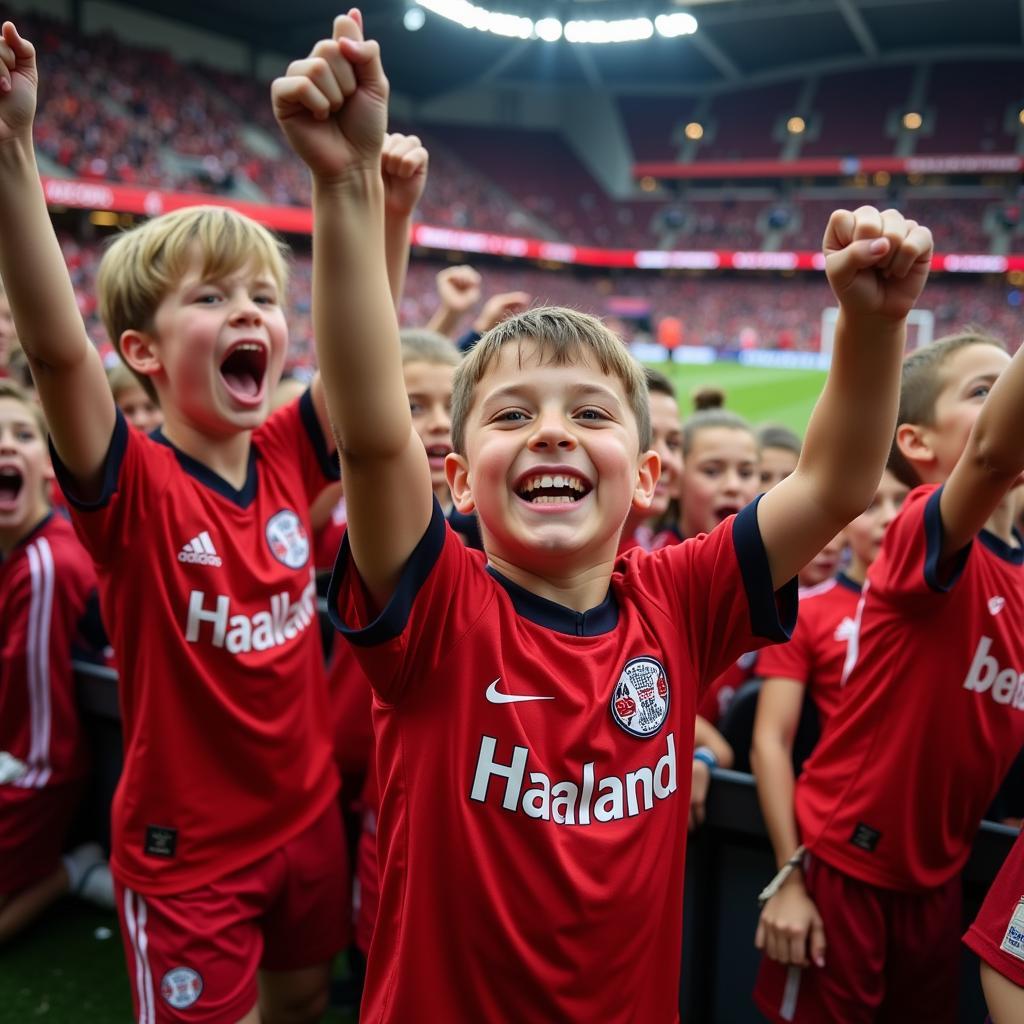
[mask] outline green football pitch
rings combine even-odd
[[[673,364],[658,364],[656,368],[670,375],[677,388],[681,413],[685,417],[691,411],[690,396],[695,389],[707,386],[718,387],[726,393],[726,407],[746,417],[755,425],[768,421],[782,423],[802,435],[811,411],[827,376],[824,371],[770,369],[747,367],[732,363],[717,363],[707,366],[696,366]]]
[[[116,917],[67,901],[59,905],[27,933],[0,950],[0,1024],[27,1024],[36,1020],[56,1024],[124,1024],[132,1019],[130,999]],[[690,412],[689,396],[694,389],[705,386],[720,387],[726,394],[726,406],[758,424],[766,421],[781,422],[802,434],[826,375],[820,372],[748,368],[733,364],[688,367],[674,364],[658,367],[669,374],[677,386],[683,416]],[[354,1018],[334,1009],[324,1020],[330,1024],[345,1024]]]

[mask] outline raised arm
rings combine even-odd
[[[429,467],[423,447],[413,428],[403,379],[397,321],[389,287],[384,238],[385,198],[380,163],[387,115],[388,87],[376,42],[363,40],[361,15],[356,10],[335,19],[332,38],[318,41],[307,59],[297,61],[271,86],[275,113],[292,147],[311,169],[314,184],[313,285],[313,323],[322,382],[341,457],[351,549],[355,565],[378,607],[391,596],[406,561],[425,531],[431,515],[432,495]]]
[[[853,211],[836,211],[830,218],[824,241],[826,273],[840,307],[831,367],[826,384],[811,417],[797,469],[761,499],[757,516],[776,587],[788,581],[840,530],[870,504],[882,474],[895,430],[907,317],[925,284],[932,256],[931,232],[892,209],[881,213],[870,206]]]
[[[412,215],[426,185],[428,165],[428,153],[417,136],[408,136],[397,133],[386,135],[382,152],[381,168],[385,191],[385,250],[390,288],[395,308],[399,310],[408,266],[411,238]]]
[[[1024,357],[1021,348],[993,385],[979,412],[964,450],[945,484],[940,501],[940,512],[943,525],[943,541],[940,561],[947,560],[965,547],[985,525],[1012,486],[1019,483],[1024,472],[1024,379]]]
[[[13,23],[5,22],[0,47],[0,274],[9,298],[20,341],[30,366],[57,453],[79,483],[79,497],[88,498],[96,488],[102,464],[111,439],[115,418],[115,406],[97,350],[87,336],[60,247],[49,218],[35,160],[32,138],[38,79],[34,47],[19,35]]]
[[[480,274],[469,265],[459,265],[445,268],[436,275],[436,287],[441,304],[426,325],[427,329],[445,335],[454,339],[462,319],[479,301],[482,291],[482,280]]]

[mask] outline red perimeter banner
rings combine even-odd
[[[777,252],[717,250],[634,250],[602,248],[420,224],[412,226],[412,244],[430,250],[476,253],[580,266],[656,270],[672,269],[769,271],[824,270],[824,258],[820,252],[799,251]],[[208,194],[174,193],[122,185],[66,179],[42,178],[47,204],[52,208],[71,208],[118,212],[152,216],[195,205],[212,204],[231,207],[274,230],[288,234],[312,234],[312,215],[309,209],[251,203]],[[1024,255],[946,254],[934,257],[933,270],[972,273],[1001,273],[1024,270]]]
[[[774,160],[669,162],[645,162],[634,165],[633,174],[636,178],[648,177],[663,179],[829,177],[848,177],[859,173],[870,174],[883,171],[892,174],[937,174],[950,175],[1018,173],[1024,168],[1024,157],[1012,154],[948,155],[898,157],[884,156],[808,158],[789,161]]]

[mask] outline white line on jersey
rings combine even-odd
[[[500,680],[500,676],[490,684],[486,691],[486,698],[490,703],[501,704],[542,700],[554,700],[554,696],[524,695],[517,695],[500,693],[497,689],[497,685]]]

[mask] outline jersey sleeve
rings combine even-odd
[[[339,464],[335,453],[329,448],[314,407],[311,390],[307,390],[299,398],[275,411],[254,434],[253,440],[262,457],[281,463],[294,464],[300,472],[307,502],[312,502],[328,484],[340,480]]]
[[[927,486],[918,488],[907,497],[899,514],[887,529],[880,556],[869,572],[871,587],[876,596],[899,601],[904,608],[927,606],[936,598],[951,591],[955,587],[967,564],[973,548],[973,541],[956,554],[948,565],[940,567],[939,561],[943,540],[943,528],[940,509],[942,487]]]
[[[139,432],[129,427],[121,412],[117,409],[114,429],[101,471],[101,485],[99,495],[91,501],[79,498],[76,480],[61,461],[51,442],[51,457],[57,479],[71,509],[73,522],[79,538],[93,560],[100,564],[108,562],[128,548],[143,534],[151,511],[160,500],[165,486],[166,474],[160,472],[148,450],[152,443]]]
[[[385,607],[375,614],[370,599],[353,563],[347,533],[342,544],[328,591],[327,604],[332,622],[349,644],[379,699],[387,704],[397,703],[413,679],[425,676],[438,666],[493,599],[493,588],[478,554],[472,553],[447,524],[442,510],[435,499],[431,521],[403,569],[398,585]]]
[[[801,607],[799,620],[789,642],[768,646],[759,654],[757,675],[763,678],[783,678],[792,680],[805,685],[809,684],[814,672],[815,653],[813,644],[811,616]]]
[[[757,499],[710,533],[651,554],[645,561],[656,566],[655,586],[662,590],[664,605],[672,610],[687,642],[700,687],[705,688],[742,654],[789,639],[797,620],[797,581],[791,580],[776,592],[773,587],[769,563],[757,519]]]

